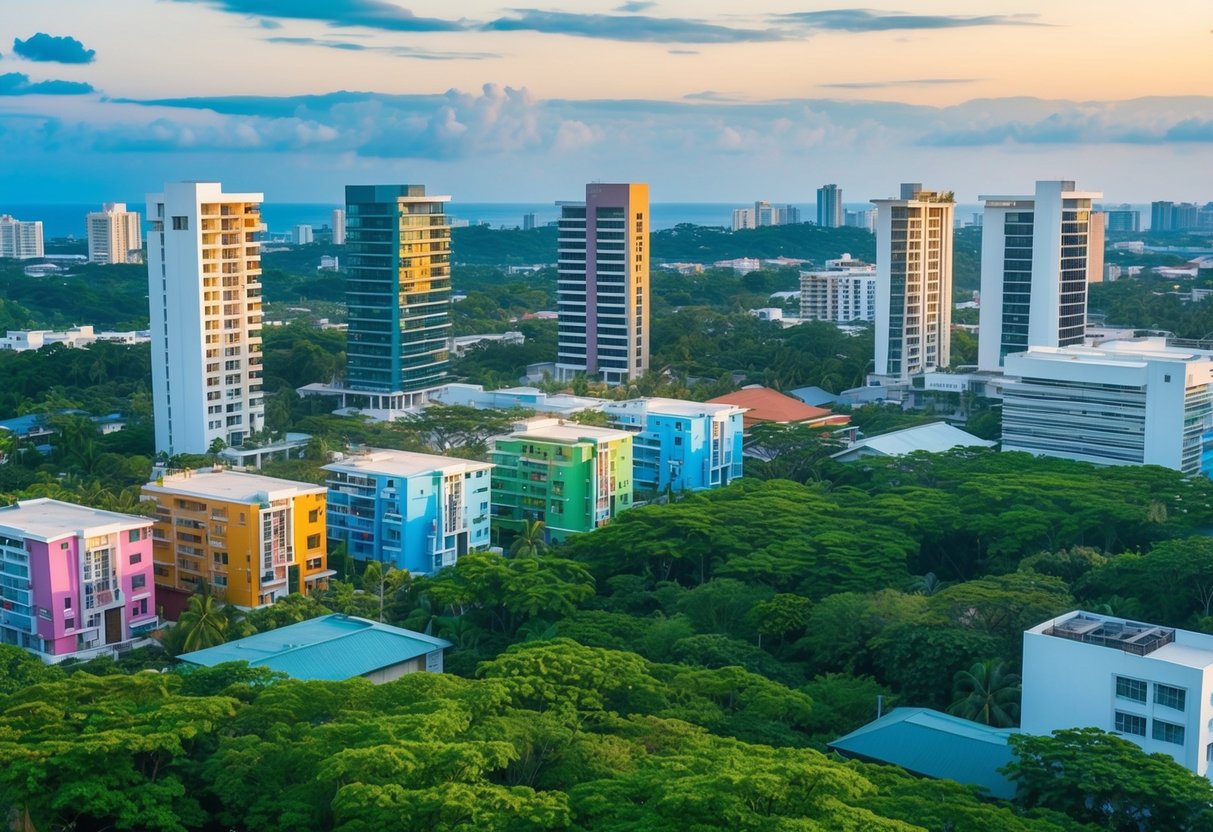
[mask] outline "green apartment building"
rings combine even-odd
[[[498,543],[521,530],[525,521],[544,521],[548,540],[555,543],[606,524],[617,513],[631,507],[633,463],[632,435],[625,431],[570,423],[551,418],[537,418],[517,423],[513,433],[492,439],[492,488],[493,534]]]

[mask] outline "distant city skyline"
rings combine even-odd
[[[821,182],[837,182],[851,201],[893,196],[901,180],[931,181],[955,190],[960,203],[1039,179],[1072,178],[1100,183],[1110,202],[1213,200],[1213,96],[1207,96],[1213,53],[1207,1],[1177,0],[1148,8],[1123,0],[1101,3],[1097,12],[1074,3],[917,0],[884,9],[840,8],[807,0],[769,0],[740,9],[721,0],[564,4],[567,10],[511,9],[477,0],[356,0],[327,4],[283,0],[7,0],[0,35],[0,198],[16,203],[109,202],[181,179],[220,180],[239,190],[263,191],[270,202],[339,202],[344,184],[421,180],[463,202],[556,200],[585,181],[648,181],[654,203],[767,199],[777,203],[809,203]]]

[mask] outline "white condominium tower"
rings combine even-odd
[[[261,332],[261,274],[259,232],[263,230],[260,212],[262,193],[224,193],[219,182],[166,183],[163,194],[148,194],[148,268],[156,447],[157,453],[206,453],[216,440],[234,446],[263,428]]]
[[[128,211],[125,203],[104,203],[102,210],[88,213],[86,219],[89,262],[99,264],[120,264],[142,262],[142,243],[141,220],[139,213]]]
[[[638,377],[649,368],[649,201],[647,184],[614,184],[588,183],[585,202],[561,203],[558,238],[558,339],[557,378],[564,381],[580,373],[615,385]]]
[[[1087,287],[1090,276],[1102,274],[1102,215],[1092,214],[1092,201],[1102,197],[1102,193],[1077,191],[1073,181],[1037,181],[1034,196],[982,195],[985,205],[982,223],[981,290],[978,366],[983,371],[999,371],[1007,355],[1034,347],[1060,347],[1083,344],[1086,320]]]
[[[923,190],[919,183],[901,184],[900,198],[871,200],[876,204],[877,283],[874,375],[889,381],[906,381],[912,375],[948,366],[950,359],[950,339],[952,278],[953,194]]]
[[[27,259],[40,258],[44,256],[43,237],[43,226],[41,221],[20,221],[9,215],[0,215],[0,258]]]

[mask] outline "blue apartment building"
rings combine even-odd
[[[633,501],[650,499],[666,491],[700,490],[724,486],[742,476],[743,408],[734,405],[705,403],[655,397],[608,403],[603,408],[610,426],[633,433]]]
[[[330,544],[345,543],[350,556],[361,561],[377,561],[418,574],[429,574],[451,565],[465,553],[489,547],[491,464],[422,453],[373,449],[323,466],[328,473],[327,527]]]

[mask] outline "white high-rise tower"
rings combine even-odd
[[[262,193],[224,194],[218,182],[167,183],[163,193],[146,196],[150,225],[148,236],[148,269],[156,451],[170,454],[207,452],[217,439],[228,445],[241,444],[248,435],[263,429],[261,330],[261,274],[259,232],[263,230],[260,212]]]
[[[137,212],[127,211],[125,203],[105,203],[101,211],[87,213],[86,220],[88,243],[89,262],[101,264],[140,263],[142,255],[142,236],[140,216]]]
[[[1037,181],[1034,196],[980,196],[985,204],[982,223],[981,294],[978,365],[984,371],[999,371],[1007,354],[1035,347],[1058,347],[1083,344],[1086,320],[1087,287],[1090,276],[1102,274],[1102,215],[1092,214],[1093,200],[1102,198],[1102,193],[1077,191],[1073,181]]]

